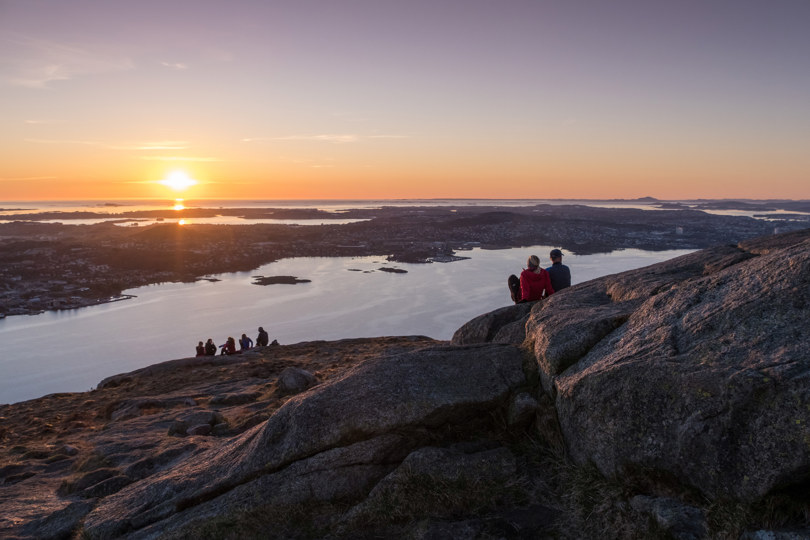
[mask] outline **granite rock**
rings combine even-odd
[[[810,375],[810,235],[804,232],[778,249],[766,249],[768,238],[742,246],[706,250],[641,270],[603,278],[572,290],[564,299],[572,305],[555,306],[553,296],[542,310],[533,312],[529,332],[544,383],[554,397],[562,432],[571,457],[579,463],[593,462],[607,477],[620,477],[640,470],[668,475],[708,496],[752,501],[774,490],[806,480],[810,464],[810,389],[806,382]],[[572,312],[580,322],[578,330]]]
[[[232,491],[243,485],[330,450],[348,447],[389,434],[404,434],[474,420],[484,412],[498,407],[506,408],[511,395],[526,384],[521,350],[509,345],[480,345],[467,347],[435,346],[415,352],[375,358],[359,365],[338,379],[293,397],[266,422],[171,469],[149,477],[105,498],[85,521],[85,528],[90,536],[111,537],[144,528],[170,518],[179,511]]]

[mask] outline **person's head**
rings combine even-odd
[[[200,340],[198,343],[198,346],[202,346],[203,344],[202,340],[201,342]]]
[[[563,254],[561,250],[559,249],[553,249],[550,253],[550,258],[553,263],[560,262],[562,261]]]
[[[213,343],[213,339],[212,338],[208,338],[207,343]]]
[[[241,336],[242,339],[245,339],[247,337],[245,333],[244,332]]]
[[[527,266],[530,270],[534,270],[538,268],[540,263],[539,259],[536,255],[532,255],[528,258],[527,262]]]
[[[258,329],[259,332],[264,332],[263,326],[262,328],[261,325]]]

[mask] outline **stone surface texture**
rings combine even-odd
[[[328,451],[349,446],[390,433],[406,433],[420,429],[437,429],[444,425],[462,423],[496,407],[507,408],[511,394],[526,385],[520,349],[506,345],[475,345],[465,347],[437,346],[416,352],[383,357],[365,362],[329,384],[323,384],[290,399],[266,423],[164,472],[127,487],[103,500],[85,520],[85,530],[94,537],[112,537],[133,531],[166,519],[182,509],[219,496],[264,475]]]
[[[481,315],[468,322],[456,331],[452,338],[451,343],[460,345],[491,342],[521,345],[525,337],[525,324],[530,312],[537,302],[527,302],[498,309]]]
[[[753,500],[779,488],[806,480],[810,466],[810,316],[810,241],[806,232],[779,239],[780,247],[772,247],[770,238],[698,252],[665,263],[593,281],[573,288],[568,296],[553,297],[532,314],[527,327],[545,387],[553,396],[569,454],[579,463],[593,462],[609,478],[641,471],[658,471],[709,496]]]
[[[97,390],[80,394],[55,394],[0,409],[0,537],[18,538],[154,539],[223,536],[208,529],[225,520],[226,529],[243,518],[277,510],[327,508],[318,517],[327,538],[578,538],[591,520],[620,528],[602,531],[606,538],[647,537],[652,533],[678,539],[725,537],[711,513],[718,508],[769,508],[775,519],[745,524],[744,538],[795,538],[806,524],[790,517],[781,533],[770,527],[805,503],[810,479],[810,229],[707,249],[655,265],[578,284],[540,302],[509,306],[475,318],[457,331],[450,343],[417,336],[314,342],[263,348],[232,359],[177,360],[105,379]],[[423,512],[379,525],[373,523],[396,501]],[[438,501],[454,501],[460,511],[443,513],[434,499],[411,501],[416,486]]]

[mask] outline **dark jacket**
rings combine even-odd
[[[561,263],[555,263],[546,269],[550,276],[552,286],[555,292],[570,286],[571,284],[571,276],[569,267]]]

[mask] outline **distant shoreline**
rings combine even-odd
[[[303,200],[299,199],[277,200],[215,199],[148,199],[114,200],[0,201],[0,223],[17,221],[40,222],[72,222],[81,220],[95,224],[102,222],[136,226],[150,221],[155,222],[203,219],[208,224],[272,224],[281,220],[308,220],[315,225],[332,220],[370,219],[370,213],[392,208],[443,208],[447,207],[476,208],[487,207],[513,209],[545,205],[605,207],[618,209],[675,210],[693,210],[711,213],[742,212],[759,219],[779,219],[810,220],[810,200],[704,199],[682,200],[660,200],[649,196],[635,199],[421,199],[323,199]],[[36,208],[4,208],[15,204],[29,204]]]
[[[11,285],[0,292],[0,314],[17,315],[103,304],[134,287],[165,282],[191,282],[214,274],[253,270],[270,262],[293,257],[382,256],[391,261],[414,263],[451,262],[460,258],[457,252],[473,248],[496,249],[550,244],[570,252],[585,254],[632,248],[654,251],[673,249],[697,249],[810,226],[810,202],[751,207],[749,203],[712,201],[706,204],[720,209],[720,215],[646,199],[644,207],[668,206],[654,209],[556,204],[533,204],[528,200],[508,200],[516,205],[444,204],[447,200],[435,199],[443,204],[424,205],[410,204],[394,206],[347,208],[331,211],[311,207],[261,207],[140,209],[116,214],[103,214],[90,209],[19,214],[0,214],[0,242],[0,281]],[[178,226],[177,219],[224,215],[257,219],[307,219],[319,222],[309,226],[282,223],[241,225],[195,224]],[[39,220],[58,215],[64,222],[89,216],[172,218],[168,221],[136,227],[123,227],[108,223],[86,224],[44,223]],[[768,221],[751,217],[721,214],[731,207],[746,207],[746,212],[795,211],[785,216],[775,215]],[[355,220],[344,224],[329,224],[334,218]]]

